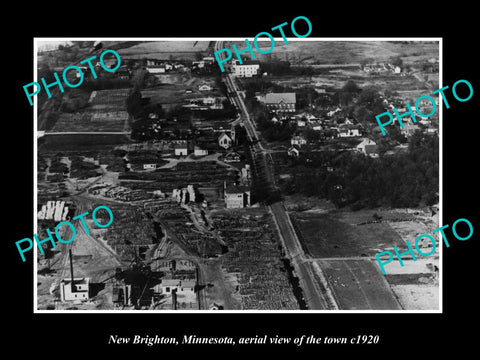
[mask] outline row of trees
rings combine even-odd
[[[255,120],[258,128],[261,132],[264,139],[269,142],[278,141],[286,141],[290,140],[292,136],[295,132],[297,127],[295,123],[285,122],[280,122],[274,123],[268,119],[264,114],[260,114]]]

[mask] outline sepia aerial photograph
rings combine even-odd
[[[441,39],[437,38],[307,38],[289,38],[288,44],[277,38],[273,50],[265,38],[250,50],[237,55],[233,49],[246,49],[244,38],[61,38],[35,38],[35,82],[43,85],[35,100],[35,214],[37,239],[54,238],[41,244],[43,253],[34,248],[34,289],[36,312],[296,312],[437,312],[442,309],[441,243],[415,239],[440,227],[441,96],[431,93],[441,87]],[[395,116],[391,124],[382,128],[375,116],[388,112]],[[381,268],[377,254],[388,251],[395,256]],[[407,242],[430,256],[411,255]],[[416,100],[428,94],[435,102]],[[407,104],[416,112],[412,117]]]

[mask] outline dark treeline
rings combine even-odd
[[[366,207],[384,206],[389,207],[414,207],[434,204],[438,202],[439,181],[438,160],[438,137],[434,135],[427,135],[417,132],[409,140],[408,151],[400,154],[373,159],[358,153],[347,152],[339,153],[324,152],[304,155],[292,162],[290,171],[291,177],[280,182],[285,194],[299,193],[308,196],[315,196],[331,200],[337,207],[350,206],[354,210]]]

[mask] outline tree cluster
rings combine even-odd
[[[264,139],[269,142],[278,141],[285,141],[290,140],[292,136],[295,132],[297,127],[295,123],[291,123],[287,121],[283,122],[279,122],[275,123],[268,119],[262,114],[255,119],[258,128],[261,132]]]
[[[308,196],[314,196],[331,200],[337,207],[350,206],[355,210],[365,207],[371,208],[379,206],[394,207],[412,207],[435,204],[438,200],[439,182],[438,159],[438,137],[434,135],[427,135],[417,132],[409,140],[408,151],[404,153],[373,159],[358,153],[344,152],[339,154],[327,152],[304,154],[298,159],[292,161],[290,171],[291,177],[281,182],[282,190],[287,194],[299,193]]]

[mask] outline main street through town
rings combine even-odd
[[[315,273],[309,263],[286,210],[283,202],[280,200],[266,206],[267,207],[277,227],[286,256],[290,261],[294,269],[295,274],[299,280],[299,284],[303,292],[304,299],[307,305],[309,310],[333,310],[338,309],[338,306],[321,269],[317,269]],[[247,132],[249,140],[251,144],[249,148],[251,153],[252,164],[257,180],[261,181],[265,186],[269,190],[273,193],[277,191],[272,170],[269,164],[273,164],[271,156],[263,146],[258,135],[252,120],[245,106],[243,99],[235,82],[235,78],[229,73],[229,67],[225,61],[224,66],[226,69],[223,78],[227,86],[228,92],[239,113],[241,122]],[[223,49],[225,44],[222,40],[215,43],[215,51]],[[225,52],[218,53],[223,61]]]

